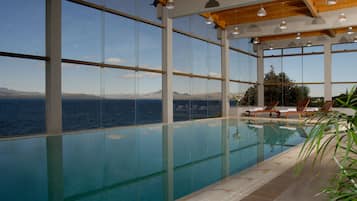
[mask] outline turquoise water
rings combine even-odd
[[[306,133],[303,127],[279,123],[238,121],[234,120],[213,119],[203,121],[179,123],[172,125],[153,125],[147,126],[93,131],[57,136],[7,140],[0,140],[0,201],[43,201],[47,200],[90,201],[170,201],[181,197],[198,190],[231,174],[237,173],[261,161],[273,156],[302,142]]]

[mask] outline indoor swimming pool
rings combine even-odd
[[[22,138],[0,139],[0,194],[3,201],[35,201],[55,200],[78,201],[171,201],[182,197],[220,180],[225,177],[239,172],[303,142],[307,129],[303,126],[289,123],[256,121],[252,122],[234,119],[213,119],[207,120],[175,123],[171,125],[156,124],[152,125],[85,131],[55,136],[41,136]]]

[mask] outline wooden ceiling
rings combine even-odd
[[[285,18],[293,16],[300,16],[302,15],[307,16],[316,17],[320,14],[318,13],[353,7],[357,7],[357,0],[337,0],[337,5],[327,5],[326,0],[275,0],[265,3],[259,4],[243,7],[236,8],[215,12],[202,14],[202,16],[207,17],[211,16],[214,20],[216,24],[222,28],[224,28],[228,26],[241,24],[246,23],[252,23],[270,20],[279,19]],[[257,16],[257,12],[262,6],[266,9],[267,15],[262,17]]]

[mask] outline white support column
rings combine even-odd
[[[230,93],[229,87],[230,79],[230,75],[229,54],[229,45],[228,32],[225,30],[221,30],[221,41],[222,45],[221,50],[221,68],[223,80],[222,83],[222,117],[227,117],[229,116],[230,106],[229,102],[230,98],[229,99]]]
[[[49,59],[46,63],[46,129],[48,134],[56,134],[62,132],[62,113],[61,90],[61,27],[61,14],[62,0],[47,0],[46,3],[46,55]]]
[[[263,47],[262,45],[258,45],[257,48],[257,56],[258,54],[257,63],[257,80],[258,84],[257,88],[258,106],[264,106],[264,64],[263,51]]]
[[[331,47],[331,43],[329,42],[324,44],[324,93],[325,101],[332,100],[332,78],[331,74],[332,64]]]
[[[168,15],[168,10],[166,7],[162,7],[162,12],[163,14],[162,19],[164,27],[162,31],[162,45],[163,43],[162,52],[162,65],[164,73],[162,80],[162,91],[163,119],[163,123],[173,123],[173,95],[172,86],[173,72],[172,49],[172,33],[173,35],[172,19]]]
[[[174,130],[173,125],[164,125],[163,128],[163,132],[162,139],[163,139],[162,143],[163,163],[164,170],[165,172],[163,177],[164,191],[164,196],[166,201],[174,201],[174,156],[173,151],[174,147],[173,142],[173,134]]]

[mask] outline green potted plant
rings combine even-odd
[[[335,178],[331,181],[330,186],[322,190],[324,193],[328,194],[331,200],[341,200],[350,201],[357,200],[357,95],[356,87],[354,87],[341,98],[336,98],[337,103],[344,107],[351,109],[353,112],[352,116],[342,112],[334,111],[327,113],[318,113],[308,120],[310,122],[314,121],[314,125],[307,137],[299,154],[300,159],[303,165],[307,159],[311,157],[313,158],[313,165],[324,157],[331,157],[325,153],[329,149],[333,149],[333,153],[332,157],[340,169],[336,174]]]

